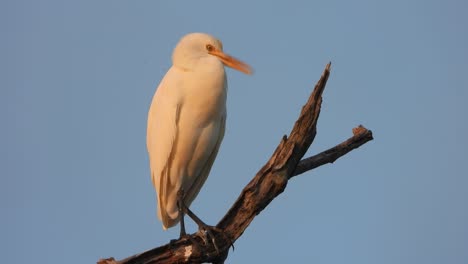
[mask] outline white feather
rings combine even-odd
[[[173,59],[173,65],[162,80],[152,101],[148,116],[147,139],[147,146],[149,154],[152,182],[157,191],[158,207],[158,216],[166,229],[178,223],[179,219],[177,204],[177,193],[182,187],[185,193],[184,202],[188,206],[192,203],[208,176],[224,135],[226,115],[226,103],[227,87],[226,76],[222,59],[207,52],[207,43],[222,53],[222,45],[220,41],[206,34],[196,33],[188,35],[182,39],[174,50]],[[227,56],[223,52],[220,56]]]

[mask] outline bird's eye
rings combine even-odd
[[[206,46],[206,50],[209,52],[213,51],[214,50],[214,46],[210,44],[207,44]]]

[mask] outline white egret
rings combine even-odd
[[[224,53],[221,41],[208,34],[200,33],[192,33],[183,37],[173,51],[172,60],[173,64],[160,83],[153,98],[148,114],[147,137],[147,147],[149,154],[152,181],[157,193],[158,209],[158,216],[162,223],[164,229],[170,228],[181,221],[181,236],[185,235],[185,229],[183,219],[185,213],[192,217],[197,224],[206,227],[188,208],[199,192],[207,178],[217,154],[225,131],[227,83],[224,66],[228,66],[247,74],[252,72],[251,68],[246,64]]]

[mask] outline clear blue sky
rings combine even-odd
[[[0,103],[1,107],[0,154],[0,252],[4,263],[92,263],[102,257],[122,258],[163,244],[178,236],[178,227],[163,232],[156,215],[155,193],[151,184],[145,141],[147,111],[156,86],[171,64],[172,48],[184,34],[198,31],[213,34],[223,41],[225,51],[251,64],[256,70],[252,77],[228,69],[229,86],[227,133],[210,177],[192,207],[207,223],[215,224],[225,213],[245,185],[269,157],[283,134],[288,133],[300,110],[327,62],[332,61],[332,73],[326,90],[316,141],[308,154],[314,154],[349,138],[353,127],[362,124],[374,132],[375,140],[337,161],[292,180],[283,194],[258,216],[235,245],[237,250],[230,252],[229,263],[389,263],[468,263],[468,169],[467,165],[468,101],[468,4],[464,1],[285,1],[281,3],[244,1],[186,1],[183,5],[170,1],[25,1],[0,2]],[[191,223],[188,230],[195,231],[196,227]]]

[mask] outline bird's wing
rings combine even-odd
[[[162,221],[165,228],[169,227],[174,220],[167,215],[165,207],[167,203],[166,199],[168,190],[171,184],[170,179],[170,169],[174,154],[174,144],[177,140],[177,124],[180,112],[180,100],[175,87],[180,84],[180,79],[177,72],[171,68],[161,82],[157,89],[150,107],[148,115],[147,136],[147,147],[149,155],[151,171],[151,176],[152,182],[157,192],[158,202],[158,218]]]
[[[222,141],[224,137],[225,131],[226,113],[221,118],[217,131],[212,134],[217,135],[215,139],[216,141],[214,145],[211,149],[207,149],[209,155],[198,170],[198,172],[191,186],[186,190],[184,202],[188,207],[198,194],[201,188],[205,182],[209,174],[220,147]]]

